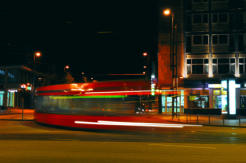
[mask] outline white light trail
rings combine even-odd
[[[144,127],[153,127],[170,128],[182,128],[186,126],[194,127],[193,126],[201,127],[203,125],[192,125],[180,124],[176,124],[160,123],[150,123],[134,122],[126,122],[110,121],[104,121],[100,120],[96,122],[80,121],[75,121],[74,123],[78,124],[82,124],[99,125],[105,125],[122,126],[127,126]]]

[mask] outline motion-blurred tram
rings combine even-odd
[[[149,82],[132,80],[130,81],[111,81],[103,82],[81,83],[54,85],[37,88],[35,99],[35,121],[40,123],[59,126],[82,128],[108,128],[123,127],[122,123],[117,124],[120,122],[144,122],[147,118],[145,113],[150,113],[154,114],[158,112],[151,108],[154,96],[151,95],[150,85]]]

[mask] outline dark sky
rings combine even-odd
[[[158,16],[157,5],[157,0],[115,0],[65,1],[36,1],[19,1],[1,5],[0,15],[3,27],[0,52],[7,55],[1,64],[9,63],[10,64],[17,64],[21,62],[25,64],[32,62],[32,55],[35,50],[41,50],[43,54],[41,62],[43,67],[55,67],[56,70],[62,71],[64,65],[69,64],[73,72],[100,73],[140,73],[142,70],[143,60],[141,54],[144,50],[150,53],[155,53],[156,44],[157,14]],[[102,33],[100,32],[111,31],[108,33]]]

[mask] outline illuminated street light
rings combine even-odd
[[[41,56],[41,52],[35,52],[35,57],[40,57]]]
[[[177,24],[175,24],[174,19],[175,15],[173,11],[170,10],[172,9],[164,9],[163,11],[163,15],[166,16],[170,16],[171,20],[171,24],[170,39],[170,68],[172,72],[172,84],[171,89],[175,89],[177,93],[178,87],[178,72],[177,49],[177,34],[176,36],[177,28]],[[176,117],[177,115],[177,108],[178,104],[177,101],[177,96],[173,97],[172,98],[172,117],[173,117],[175,113],[174,112],[174,102],[175,100],[176,112]]]
[[[145,52],[143,54],[144,57],[148,56],[148,54],[149,53]]]
[[[33,57],[34,61],[33,59],[34,62],[34,66],[36,62],[36,58],[40,58],[42,54],[40,54],[42,53],[38,51],[34,53]]]
[[[171,10],[170,9],[166,9],[164,10],[163,11],[163,15],[167,16],[171,15]]]
[[[68,70],[70,67],[71,66],[67,65],[64,67],[64,70]]]

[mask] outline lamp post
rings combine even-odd
[[[70,68],[70,67],[71,66],[67,65],[64,67],[64,71],[68,71]]]
[[[145,59],[146,57],[146,65],[143,66],[144,69],[143,74],[145,75],[145,79],[148,80],[148,76],[150,73],[150,56],[147,52],[143,52],[142,55]]]
[[[40,55],[42,55],[40,51],[38,51],[34,53],[33,57],[34,69],[36,65],[36,60],[42,56]]]
[[[41,57],[42,55],[43,54],[39,51],[36,51],[33,55],[33,69],[37,71],[37,68],[36,63],[37,59]],[[34,109],[34,98],[35,94],[34,96],[35,92],[35,86],[36,86],[35,82],[36,76],[35,78],[35,73],[33,74],[32,87],[31,91],[32,99],[32,106]],[[23,119],[23,114],[24,116],[23,108],[22,106],[22,121]]]
[[[175,95],[172,96],[172,116],[177,115],[177,97],[178,81],[177,58],[177,45],[176,40],[177,42],[176,34],[177,28],[177,24],[175,24],[174,20],[175,16],[173,11],[170,10],[172,9],[164,9],[163,11],[163,15],[166,16],[170,16],[171,18],[171,24],[170,41],[170,66],[172,73],[172,82],[171,89],[174,90],[175,90]],[[174,104],[175,106],[176,112],[174,109]]]

